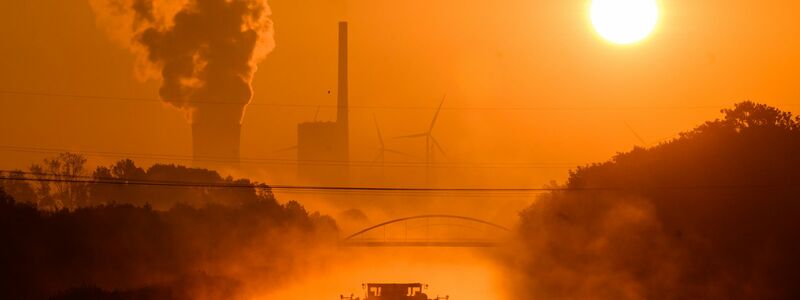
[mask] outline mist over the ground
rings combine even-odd
[[[579,168],[571,173],[564,189],[543,196],[521,214],[517,245],[506,259],[512,276],[513,294],[529,299],[798,299],[800,288],[796,283],[800,275],[800,229],[797,217],[800,213],[800,119],[773,107],[743,101],[730,110],[723,110],[724,118],[708,122],[674,140],[646,149],[639,148],[614,156],[610,161]]]
[[[335,222],[329,217],[307,212],[298,202],[278,203],[266,185],[241,185],[235,188],[170,186],[147,190],[144,186],[111,184],[113,178],[126,178],[116,173],[114,177],[95,178],[106,184],[78,182],[36,182],[34,189],[25,181],[5,180],[3,186],[14,188],[16,193],[23,191],[38,202],[18,202],[0,190],[0,251],[0,293],[9,299],[44,299],[57,296],[61,299],[246,299],[277,289],[291,278],[301,277],[337,242],[338,232]],[[222,180],[216,172],[175,166],[154,166],[136,178],[152,178],[159,174],[162,182],[191,179],[187,174],[204,174],[206,178],[228,183],[244,181]],[[173,198],[169,208],[157,210],[147,203],[157,195]],[[48,193],[48,202],[39,201],[43,186]],[[64,201],[73,196],[82,201]],[[50,203],[82,205],[54,206]],[[84,192],[79,196],[73,195],[78,191]]]
[[[362,281],[419,280],[432,283],[436,291],[470,300],[481,292],[512,299],[797,299],[800,292],[794,283],[800,276],[800,224],[795,221],[800,212],[800,157],[800,118],[766,105],[744,102],[723,111],[724,118],[705,123],[675,139],[649,148],[637,148],[614,156],[610,161],[577,168],[562,187],[543,195],[521,213],[516,237],[508,248],[501,248],[501,261],[490,260],[484,252],[439,252],[367,251],[335,249],[340,235],[333,218],[306,211],[297,201],[278,202],[268,185],[219,175],[216,171],[172,165],[137,166],[131,159],[87,171],[79,154],[61,154],[33,165],[27,170],[2,173],[3,196],[0,205],[0,238],[6,246],[0,248],[0,293],[24,299],[247,299],[266,296],[331,295],[356,291]],[[385,218],[347,203],[340,206],[336,216],[352,229],[375,223]],[[455,271],[471,282],[469,290],[451,283]],[[192,183],[198,186],[147,186],[140,183]],[[461,210],[478,210],[478,205],[462,205]],[[385,207],[403,207],[399,202],[387,201]],[[416,264],[409,270],[407,260]]]

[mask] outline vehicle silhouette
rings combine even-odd
[[[427,286],[420,283],[370,283],[362,285],[366,293],[364,300],[430,300],[449,299],[450,296],[430,298],[423,291],[423,289],[427,289]],[[359,300],[362,299],[352,294],[349,296],[340,295],[340,300]]]

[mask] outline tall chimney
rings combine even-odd
[[[337,118],[337,122],[343,132],[341,133],[344,140],[344,153],[349,153],[349,109],[348,104],[349,100],[348,85],[348,22],[339,22],[339,44],[338,67],[338,97]]]

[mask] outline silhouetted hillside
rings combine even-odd
[[[178,205],[166,211],[157,211],[147,206],[141,207],[128,204],[113,204],[69,210],[43,211],[28,203],[18,203],[0,191],[0,294],[5,299],[41,299],[63,293],[60,299],[225,299],[245,297],[251,290],[270,288],[287,276],[304,268],[314,251],[333,244],[337,237],[335,224],[330,218],[308,213],[296,201],[281,205],[267,192],[230,205],[211,204],[200,207]]]
[[[771,107],[744,101],[729,110],[723,110],[724,118],[706,123],[672,141],[647,149],[638,148],[626,153],[620,153],[607,162],[579,168],[571,173],[565,191],[556,191],[542,197],[523,213],[520,233],[523,257],[509,257],[518,272],[517,290],[528,298],[547,299],[800,299],[800,255],[800,119]]]

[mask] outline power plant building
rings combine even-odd
[[[348,80],[348,22],[339,22],[339,30],[337,114],[336,122],[309,122],[298,124],[297,135],[297,146],[298,176],[301,181],[309,183],[332,185],[344,185],[348,183],[349,177],[349,141]]]

